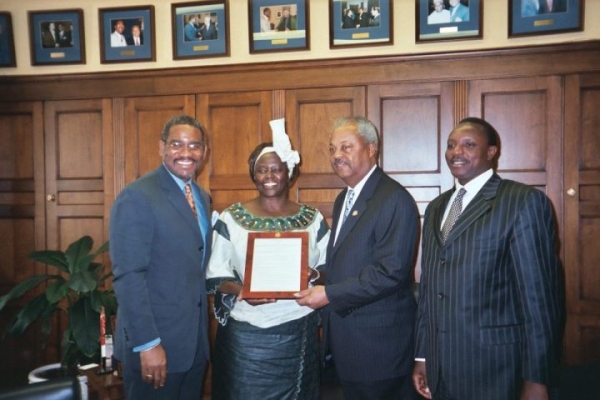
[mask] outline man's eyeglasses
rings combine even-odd
[[[171,140],[173,141],[166,142],[166,146],[172,151],[177,152],[181,151],[185,148],[187,147],[187,150],[191,152],[197,152],[202,151],[203,147],[202,143],[198,142],[185,143],[177,140]]]

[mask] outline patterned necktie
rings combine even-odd
[[[463,188],[461,188],[454,200],[451,206],[451,208],[445,221],[441,231],[442,240],[445,242],[453,226],[460,215],[462,211],[462,200],[467,191]]]
[[[345,222],[346,219],[349,214],[350,210],[352,209],[355,192],[353,189],[349,189],[348,192],[347,200],[342,223]]]
[[[197,221],[198,217],[196,208],[195,203],[191,189],[191,185],[189,183],[185,185],[185,195],[186,199],[194,214],[194,216]]]

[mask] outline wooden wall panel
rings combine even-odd
[[[159,134],[166,120],[179,112],[196,116],[209,130],[210,151],[207,164],[196,180],[212,192],[216,210],[257,195],[245,165],[249,152],[258,142],[270,139],[269,120],[283,116],[294,147],[302,153],[301,175],[291,192],[292,199],[318,207],[326,217],[331,215],[333,200],[344,184],[330,169],[328,158],[329,129],[336,118],[343,115],[365,115],[376,124],[382,136],[381,167],[409,189],[422,214],[430,200],[454,184],[444,160],[445,140],[457,121],[466,115],[483,116],[498,128],[504,143],[499,171],[502,176],[527,183],[548,192],[557,212],[567,279],[567,304],[569,311],[566,355],[570,364],[600,359],[597,334],[600,323],[598,255],[594,241],[600,231],[600,186],[597,127],[600,123],[596,115],[600,100],[600,41],[557,45],[454,53],[248,64],[153,71],[132,71],[56,76],[0,77],[0,206],[0,234],[7,238],[0,246],[7,262],[0,267],[0,290],[13,285],[5,281],[44,272],[43,266],[26,264],[25,255],[32,250],[61,245],[82,232],[107,237],[109,211],[114,198],[124,186],[161,163],[158,153]],[[34,350],[15,347],[4,353],[18,358],[14,370],[39,357]],[[54,193],[54,202],[45,199]],[[7,320],[4,312],[0,324]]]
[[[292,142],[293,147],[299,151],[301,157],[300,176],[290,194],[293,200],[318,208],[331,224],[332,204],[344,184],[332,171],[329,160],[329,140],[331,127],[337,118],[354,115],[366,116],[366,91],[364,87],[358,86],[340,88],[336,87],[310,89],[290,90],[286,92],[285,103],[286,128]]]
[[[220,211],[234,203],[251,199],[257,195],[250,177],[247,160],[250,154],[259,143],[271,141],[271,133],[269,122],[272,118],[272,97],[270,91],[257,92],[218,94],[203,96],[199,103],[205,105],[198,113],[198,117],[206,126],[209,132],[210,154],[203,172],[208,176],[208,184],[202,182],[204,187],[210,190],[214,209]]]
[[[373,85],[368,87],[368,116],[379,129],[381,140],[380,166],[391,176],[404,185],[414,198],[422,218],[429,202],[453,185],[453,180],[445,164],[444,153],[446,139],[453,125],[454,83],[435,82],[429,83],[382,85]],[[416,280],[420,279],[420,254],[417,258],[415,273]]]
[[[156,168],[162,161],[159,152],[159,143],[163,126],[172,117],[179,114],[195,115],[195,100],[193,95],[187,96],[157,96],[126,98],[123,103],[123,121],[116,121],[124,126],[124,152],[126,156],[124,160],[124,171],[116,177],[121,184],[117,185],[121,189],[127,184]]]
[[[600,249],[597,244],[600,233],[600,161],[597,153],[600,148],[600,116],[597,111],[600,103],[600,74],[585,74],[578,76],[568,76],[565,81],[566,126],[565,131],[564,158],[565,167],[564,184],[565,188],[564,205],[565,218],[563,243],[565,255],[565,268],[567,280],[567,317],[566,356],[569,363],[591,362],[600,359],[600,284]]]
[[[562,225],[562,168],[561,145],[563,136],[562,91],[562,78],[555,76],[541,77],[471,81],[469,85],[469,115],[482,117],[491,123],[499,133],[501,141],[501,152],[498,165],[498,172],[503,178],[512,179],[540,188],[545,191],[553,202],[559,224]]]

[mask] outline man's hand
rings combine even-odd
[[[162,345],[160,344],[152,349],[140,352],[141,366],[142,380],[152,385],[157,389],[165,385],[167,374],[167,362],[166,353]]]
[[[296,300],[299,305],[307,306],[313,309],[318,309],[325,306],[325,305],[330,304],[325,291],[325,287],[321,285],[318,285],[313,287],[299,292],[294,294]]]
[[[429,389],[427,381],[426,372],[426,366],[425,362],[421,361],[416,361],[414,366],[413,371],[412,377],[415,388],[419,394],[427,399],[432,399],[432,395]]]
[[[520,400],[548,400],[549,398],[547,388],[545,385],[529,381],[525,381],[521,391]]]

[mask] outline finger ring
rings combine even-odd
[[[149,374],[147,375],[145,376],[151,378],[154,376]]]

